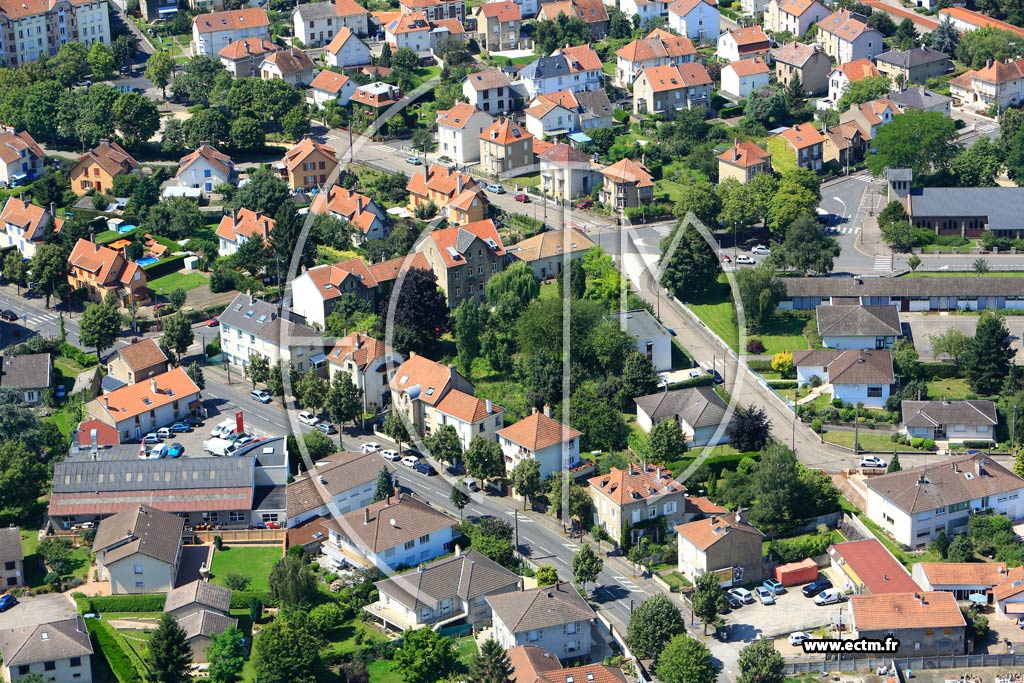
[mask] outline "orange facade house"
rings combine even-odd
[[[333,149],[315,140],[311,136],[307,136],[286,153],[283,160],[276,166],[292,190],[309,189],[327,184],[328,178],[338,165],[339,161]]]
[[[79,239],[72,251],[69,260],[68,283],[72,289],[85,291],[89,300],[96,302],[103,302],[108,294],[114,294],[122,306],[132,303],[146,304],[149,299],[148,280],[146,272],[136,263],[129,261],[123,252],[83,239]]]
[[[482,186],[468,175],[437,165],[429,165],[424,171],[415,173],[409,181],[407,187],[409,193],[409,208],[414,211],[417,207],[432,202],[447,220],[449,225],[463,225],[487,219],[489,209],[489,202]]]
[[[72,168],[70,174],[72,190],[79,196],[84,195],[93,190],[98,193],[111,191],[115,177],[138,171],[139,165],[135,159],[116,143],[103,139],[98,146],[84,154]]]

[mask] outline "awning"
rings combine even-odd
[[[1015,603],[1006,603],[1003,611],[1007,614],[1024,614],[1024,603],[1017,602]]]
[[[557,136],[569,134],[569,130],[564,128],[556,129],[545,131],[545,135],[550,136]]]
[[[968,599],[971,603],[981,605],[987,604],[987,596],[984,594],[977,593],[973,593],[968,596]]]
[[[323,353],[319,353],[310,357],[310,362],[314,364],[314,365],[318,365],[326,361],[326,355]]]
[[[172,7],[158,8],[158,15],[174,15],[178,13],[178,8],[176,6]]]
[[[581,143],[587,143],[592,142],[592,139],[584,133],[580,132],[569,133],[568,138],[574,142]]]

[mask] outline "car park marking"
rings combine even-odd
[[[631,592],[645,592],[634,582],[623,576],[614,576],[613,578],[626,589]]]

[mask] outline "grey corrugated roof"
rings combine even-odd
[[[237,619],[207,610],[201,610],[185,616],[177,620],[178,624],[185,632],[186,640],[201,636],[208,637],[220,633],[237,624]]]
[[[926,46],[912,48],[904,51],[898,50],[889,50],[877,56],[876,61],[894,65],[900,68],[910,68],[939,61],[948,60],[948,56],[944,53]]]
[[[906,297],[951,296],[970,298],[981,296],[1024,296],[1024,277],[919,277],[915,278],[901,277],[810,277],[806,278],[781,278],[787,297],[809,296],[818,297],[858,297],[881,296]],[[1024,188],[976,188],[981,189],[1013,189],[1024,192]]]
[[[903,401],[901,406],[903,421],[906,426],[917,427],[933,427],[941,425],[955,425],[978,426],[995,425],[998,421],[994,402],[985,400],[939,401]]]
[[[5,666],[13,667],[69,658],[91,656],[93,651],[84,621],[80,615],[72,618],[44,624],[7,629],[0,631],[0,652]]]
[[[49,353],[40,353],[15,356],[7,355],[0,357],[0,387],[20,389],[34,389],[52,386],[52,361]]]
[[[163,612],[172,612],[183,607],[193,604],[200,608],[207,608],[224,613],[229,612],[232,592],[230,588],[218,585],[202,580],[197,580],[176,588],[167,593]]]
[[[645,309],[639,309],[610,315],[609,319],[614,320],[628,333],[640,339],[669,336],[668,330],[652,314]]]
[[[896,306],[832,306],[823,304],[816,308],[818,332],[820,336],[898,336],[902,333],[899,315]]]
[[[559,582],[553,586],[539,588],[518,592],[487,596],[486,600],[491,607],[495,619],[500,619],[511,633],[515,633],[558,626],[568,623],[593,620],[596,616],[587,602],[571,584]]]
[[[0,563],[11,561],[16,561],[23,560],[23,550],[20,539],[20,528],[12,526],[0,529]]]
[[[425,606],[432,607],[442,600],[457,597],[470,602],[481,596],[502,592],[519,585],[520,577],[473,549],[463,555],[444,558],[415,570],[375,583],[381,593],[385,593],[410,609],[417,610]]]
[[[967,215],[984,217],[989,230],[1014,230],[1024,227],[1021,210],[1024,205],[1024,188],[1016,187],[968,187],[964,188],[917,188],[911,192],[911,215],[913,219],[924,218],[944,218]]]
[[[923,110],[946,104],[952,101],[950,97],[933,91],[927,90],[920,86],[915,86],[899,92],[889,94],[888,97],[894,103],[905,108],[918,109]]]
[[[727,405],[711,387],[705,386],[661,392],[634,399],[637,406],[650,416],[654,424],[665,419],[678,417],[694,428],[717,425],[721,423],[727,410]]]
[[[132,491],[252,487],[254,479],[254,459],[241,457],[221,458],[203,458],[160,459],[156,460],[96,460],[65,461],[55,464],[52,489],[54,493],[111,492]]]
[[[561,55],[549,56],[541,57],[525,66],[520,73],[522,79],[533,79],[546,78],[558,76],[568,76],[570,73],[569,64],[565,57]]]

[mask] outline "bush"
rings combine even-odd
[[[236,572],[231,572],[226,575],[225,580],[225,585],[232,590],[244,591],[248,589],[251,583],[250,577],[244,575]]]
[[[796,381],[791,381],[787,380],[785,381],[770,381],[770,387],[778,391],[779,390],[784,390],[793,389],[797,388],[798,384]]]
[[[704,374],[699,377],[669,384],[668,389],[673,390],[704,386],[712,386],[714,379],[712,375]]]
[[[747,364],[752,371],[760,373],[763,372],[771,372],[772,370],[770,360],[750,360]]]
[[[230,609],[249,609],[253,600],[259,600],[262,605],[267,606],[276,606],[277,603],[271,597],[268,591],[239,591],[232,592]]]
[[[86,623],[87,629],[91,637],[94,653],[102,653],[119,683],[137,683],[141,681],[140,677],[128,656],[115,637],[113,630],[106,622],[98,619],[88,619]]]
[[[806,558],[825,554],[832,540],[830,534],[815,534],[817,535],[802,536],[790,539],[782,539],[771,542],[770,552],[776,555],[780,563],[785,563],[799,561]]]
[[[88,598],[75,598],[76,606],[81,613],[89,611],[98,613],[109,612],[159,612],[163,610],[165,599],[165,594],[140,594],[134,595],[99,596]]]
[[[911,447],[920,449],[923,446],[925,439],[921,437],[914,437],[910,439],[910,443]]]
[[[747,353],[760,354],[764,353],[765,349],[763,342],[758,338],[752,338],[747,341],[746,349]]]
[[[934,440],[928,439],[924,439],[921,446],[924,450],[933,451],[937,448]]]
[[[820,377],[816,375],[812,375],[809,381],[809,385],[814,388],[821,387],[822,381]]]
[[[963,447],[967,449],[982,449],[989,448],[993,445],[991,441],[963,441]]]
[[[99,361],[95,354],[87,353],[63,341],[60,345],[60,354],[81,366],[87,368],[92,367],[97,365]]]
[[[813,431],[820,434],[822,432],[823,426],[822,420],[819,418],[814,418],[811,423],[811,427]]]

